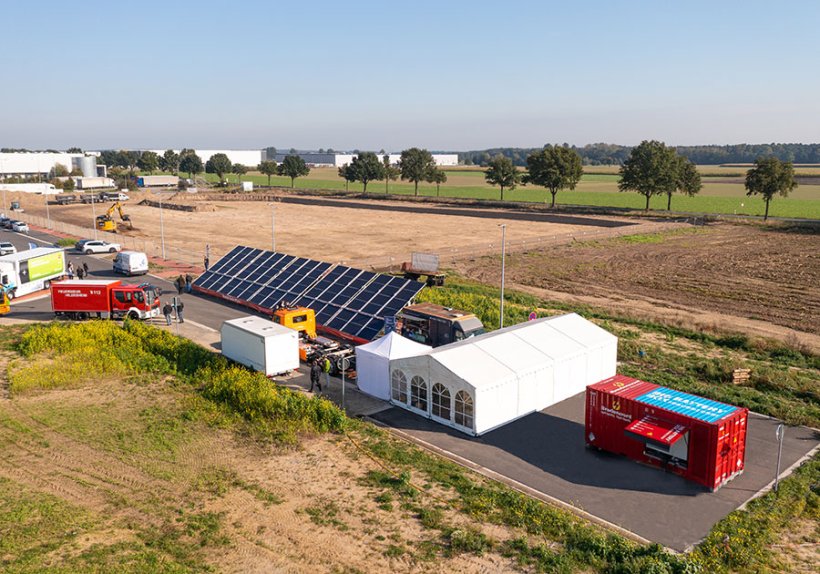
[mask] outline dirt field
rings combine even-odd
[[[308,206],[288,203],[240,202],[203,202],[185,198],[185,194],[179,194],[186,203],[198,205],[201,211],[188,212],[163,209],[163,224],[166,242],[195,253],[204,253],[205,244],[211,244],[212,253],[223,254],[238,244],[270,249],[272,242],[272,227],[275,223],[277,251],[334,262],[366,259],[382,256],[406,257],[412,251],[428,251],[439,252],[452,247],[472,246],[486,241],[500,244],[501,232],[498,225],[507,223],[507,240],[513,240],[595,230],[594,226],[575,224],[571,218],[565,219],[566,223],[547,221],[525,221],[512,218],[459,216],[392,211],[384,208],[406,204],[387,202],[366,202],[380,210],[314,205]],[[136,227],[133,231],[123,231],[124,235],[151,240],[158,244],[160,237],[160,217],[159,208],[137,205],[144,195],[137,192],[124,208]],[[90,228],[93,219],[91,205],[50,206],[50,216],[61,221]],[[33,198],[20,194],[25,212],[42,217],[46,216],[42,197]],[[600,218],[584,216],[587,222],[619,221],[631,224],[636,222],[612,217]],[[98,204],[96,214],[100,214],[101,208]]]
[[[721,224],[665,234],[577,243],[558,247],[542,253],[512,254],[507,262],[507,281],[522,286],[567,294],[572,297],[603,302],[626,311],[649,302],[663,315],[665,309],[695,309],[714,313],[713,325],[732,328],[723,317],[731,316],[768,322],[815,334],[820,334],[820,234],[767,230],[754,226]],[[483,259],[459,264],[458,268],[463,274],[483,281],[498,282],[498,262]]]

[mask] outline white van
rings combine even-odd
[[[141,252],[127,251],[122,251],[113,259],[113,272],[120,273],[131,276],[136,275],[147,274],[149,270],[148,259],[147,255]]]

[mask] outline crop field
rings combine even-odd
[[[510,254],[507,259],[506,276],[508,283],[568,300],[650,315],[670,321],[685,320],[693,327],[705,329],[718,325],[727,330],[802,340],[820,353],[820,235],[798,229],[767,229],[756,226],[720,224],[663,233],[575,243],[540,252]],[[497,257],[459,262],[456,268],[463,275],[495,286],[500,281]]]
[[[747,197],[742,181],[744,172],[736,168],[719,168],[715,166],[700,166],[703,171],[703,188],[697,196],[691,197],[678,194],[673,195],[672,210],[700,213],[763,215],[766,204],[758,197]],[[606,165],[606,169],[588,168],[576,189],[560,191],[556,198],[559,205],[584,205],[643,210],[645,199],[637,193],[617,191],[617,169]],[[499,200],[500,190],[487,185],[480,168],[447,168],[448,180],[438,191],[434,185],[423,183],[419,185],[419,195]],[[820,219],[820,185],[801,185],[786,198],[774,197],[770,207],[770,216],[777,217]],[[336,168],[313,168],[308,176],[296,180],[294,187],[362,191],[362,185],[358,183],[347,184],[338,176]],[[550,194],[542,188],[521,186],[512,191],[505,190],[505,200],[532,202],[547,202]],[[412,194],[414,189],[412,184],[399,180],[389,182],[387,192],[393,194]],[[241,179],[260,185],[267,185],[267,177],[252,172]],[[385,182],[374,181],[368,185],[368,193],[385,194]],[[660,210],[666,210],[666,196],[652,197],[650,208]],[[290,179],[276,176],[271,178],[271,185],[290,186]],[[815,174],[812,168],[803,168],[797,172],[809,175],[820,175],[820,167]],[[206,174],[206,180],[216,181],[216,175]],[[236,181],[236,176],[228,176],[229,181]]]

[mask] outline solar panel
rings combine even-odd
[[[410,302],[424,286],[420,283],[390,276],[290,255],[241,246],[236,246],[195,281],[195,285],[257,307],[272,309],[284,302],[313,308],[319,324],[368,340],[374,338],[383,326],[385,316],[394,315]]]

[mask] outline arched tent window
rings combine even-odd
[[[428,391],[427,384],[421,376],[413,376],[411,380],[411,395],[410,406],[422,411],[427,411],[428,407]]]
[[[439,383],[435,383],[432,388],[432,414],[437,417],[447,420],[450,420],[451,416],[451,395],[449,390],[443,385]]]
[[[393,400],[402,403],[407,403],[407,380],[405,375],[401,370],[395,369],[391,375],[391,395]]]
[[[467,391],[461,390],[455,395],[455,424],[472,429],[474,424],[474,409],[473,398]]]

